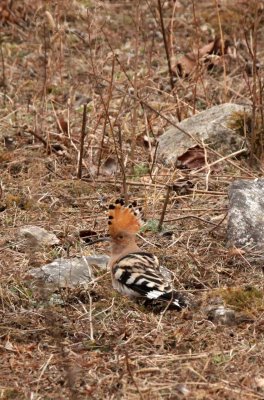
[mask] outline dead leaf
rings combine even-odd
[[[184,179],[180,179],[176,182],[172,184],[172,190],[176,192],[179,195],[185,195],[189,193],[190,193],[190,189],[194,187],[194,184],[190,181],[183,178]]]
[[[136,139],[136,141],[137,145],[145,147],[147,149],[151,149],[156,143],[156,139],[147,135],[138,135]]]
[[[182,169],[194,169],[203,167],[205,164],[205,160],[204,149],[197,145],[196,146],[189,148],[185,153],[178,157],[176,164],[177,168]]]
[[[163,335],[159,334],[158,334],[154,341],[154,343],[153,343],[155,347],[163,348],[164,346],[164,340]]]
[[[199,54],[200,57],[203,57],[207,55],[223,55],[227,53],[227,50],[230,45],[230,42],[227,40],[224,41],[223,49],[222,46],[222,42],[220,38],[218,37],[216,37],[214,41],[204,46],[196,52],[197,56]]]
[[[81,94],[80,93],[75,95],[75,102],[74,104],[75,108],[78,108],[83,105],[90,103],[92,100],[93,99],[89,97]]]
[[[85,243],[89,243],[93,240],[98,236],[98,233],[92,230],[80,230],[79,232],[79,236]]]
[[[241,256],[246,253],[245,252],[243,249],[241,249],[236,247],[233,247],[229,248],[227,255],[227,257]]]
[[[17,352],[17,350],[9,340],[7,340],[4,346],[5,349],[9,351],[16,352]]]
[[[220,38],[216,36],[215,40],[205,45],[201,48],[192,52],[186,54],[181,57],[176,65],[176,71],[178,72],[175,74],[181,77],[186,77],[190,75],[199,65],[199,63],[207,64],[207,69],[211,69],[211,68],[215,61],[213,57],[209,57],[214,55],[217,56],[221,56],[227,53],[228,47],[230,46],[230,42],[227,40],[224,41],[224,45],[222,47],[222,42]]]
[[[61,116],[58,120],[57,127],[59,132],[62,133],[67,134],[68,132],[68,124],[66,120],[62,117]]]
[[[196,66],[197,62],[197,60],[193,53],[188,53],[180,58],[176,66],[177,72],[177,74],[181,77],[185,77],[190,75],[194,70]]]
[[[104,175],[108,175],[110,176],[116,174],[118,170],[118,164],[115,158],[109,156],[103,164],[101,168],[101,173]]]

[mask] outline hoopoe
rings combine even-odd
[[[158,258],[152,254],[141,250],[136,243],[136,234],[143,223],[142,219],[141,210],[135,201],[126,207],[123,200],[119,199],[114,204],[110,204],[109,209],[108,223],[110,239],[112,246],[111,256],[108,265],[111,272],[113,287],[122,294],[131,297],[139,297],[155,301],[162,301],[172,305],[179,310],[188,305],[183,296],[176,292],[172,285],[164,278],[159,269],[160,267]]]

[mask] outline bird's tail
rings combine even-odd
[[[149,291],[146,295],[147,298],[151,300],[155,300],[159,302],[166,302],[169,306],[170,307],[180,310],[187,307],[189,304],[187,299],[178,292],[174,290],[168,292],[166,291],[163,292],[159,290],[151,290],[153,291]]]

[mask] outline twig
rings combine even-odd
[[[197,88],[200,72],[200,46],[200,37],[199,33],[197,17],[196,16],[195,2],[196,1],[192,0],[192,5],[193,17],[195,28],[195,37],[197,48],[197,61],[194,73],[194,77],[193,94],[193,101],[192,99],[193,105],[193,115],[197,114],[196,113],[196,108],[197,92]]]
[[[31,383],[35,383],[36,382],[37,384],[36,393],[38,393],[39,387],[39,383],[46,370],[49,365],[51,361],[54,356],[54,354],[51,354],[48,359],[43,365],[41,368],[41,372],[39,376],[36,380],[31,382]]]
[[[217,226],[218,228],[223,222],[226,218],[228,214],[228,212],[227,212],[218,224],[210,230],[209,229],[209,233],[213,232],[216,228],[217,230]]]
[[[180,196],[178,196],[178,198],[182,198],[190,196],[192,196],[194,192],[194,194],[201,194],[221,196],[227,196],[227,192],[208,191],[196,189],[188,189],[191,194],[184,195]],[[139,182],[135,181],[128,181],[127,179],[126,183],[127,185],[136,186],[152,187],[157,188],[163,189],[168,186],[166,184],[156,183]],[[117,180],[109,180],[97,179],[93,181],[90,179],[82,179],[87,182],[100,183],[121,184],[123,184],[123,181]]]
[[[167,187],[167,190],[164,202],[162,211],[158,225],[157,229],[159,230],[157,231],[161,231],[165,215],[167,207],[169,200],[171,190],[171,186],[169,184]]]
[[[90,340],[93,341],[94,341],[94,333],[93,329],[92,312],[92,299],[88,290],[87,292],[89,299],[89,316],[90,332]]]
[[[159,144],[159,142],[157,142],[155,147],[152,163],[150,169],[150,177],[153,182],[153,178],[152,175],[156,160],[157,156],[157,152]]]
[[[5,67],[4,56],[2,47],[2,43],[0,43],[1,62],[2,66],[2,82],[1,86],[2,86],[4,91],[3,100],[3,107],[5,107],[6,103],[6,95],[7,87],[6,80]]]
[[[130,157],[132,165],[132,169],[134,165],[135,150],[136,146],[136,133],[137,129],[138,107],[138,83],[137,79],[138,71],[138,61],[139,39],[139,29],[140,23],[139,21],[140,17],[139,10],[140,0],[137,0],[136,9],[136,31],[135,56],[135,60],[134,77],[133,82],[135,98],[134,101],[132,117],[132,127],[131,148]]]
[[[202,146],[201,141],[196,137],[181,127],[169,118],[157,110],[144,100],[141,98],[139,98],[141,105],[146,107],[172,126],[177,128],[180,131],[186,135],[199,145]],[[257,177],[254,174],[227,158],[228,163],[234,166],[241,171],[245,173],[249,176],[253,178]],[[218,156],[219,157],[224,158],[222,154],[221,154],[215,150],[209,147],[206,149],[212,153]],[[115,53],[105,35],[105,37],[107,42],[109,46],[113,53],[114,55]],[[129,77],[126,73],[126,71],[122,69],[130,83],[132,85],[131,79]],[[120,92],[125,93],[124,90],[119,87],[116,87],[116,90]],[[128,93],[129,97],[133,98],[135,97],[132,93]],[[119,58],[116,58],[119,63],[120,67],[122,68],[122,66],[118,59]],[[107,82],[110,82],[106,79],[103,79]]]
[[[112,64],[111,75],[110,86],[109,84],[108,94],[106,102],[106,105],[104,101],[103,102],[103,97],[100,93],[100,96],[104,106],[105,116],[103,127],[102,135],[99,153],[98,157],[97,172],[97,178],[99,175],[100,169],[102,156],[104,141],[106,129],[107,121],[109,121],[109,116],[108,112],[110,104],[110,101],[112,97],[113,83],[114,77],[115,57],[113,57]],[[94,69],[94,66],[92,56],[91,57],[92,65]]]
[[[227,160],[229,158],[234,157],[240,154],[247,152],[247,150],[246,149],[243,149],[239,150],[226,156],[224,156],[217,160],[209,164],[207,162],[206,165],[197,170],[194,170],[189,174],[194,175],[206,169],[210,170],[210,167],[219,163],[220,162]]]
[[[118,124],[118,139],[120,151],[120,156],[119,158],[117,153],[116,153],[119,164],[121,169],[123,180],[123,189],[125,202],[127,203],[128,199],[126,175],[125,165],[124,160],[123,148],[122,143],[122,135],[120,126]]]
[[[224,49],[225,47],[223,32],[222,28],[222,24],[221,22],[219,9],[220,9],[218,2],[218,0],[215,0],[215,4],[217,15],[219,30],[220,34],[222,58],[223,64],[224,83],[224,100],[226,103],[227,99],[227,76],[226,72],[225,53]]]
[[[77,178],[80,179],[82,178],[82,165],[84,146],[84,140],[86,136],[86,132],[87,114],[87,102],[83,107],[83,114],[82,125],[80,143],[80,150],[79,152],[78,163]]]
[[[47,45],[46,34],[47,30],[46,28],[46,24],[45,22],[43,27],[44,43],[44,55],[43,59],[44,73],[43,85],[42,92],[42,97],[43,105],[46,100],[47,86],[47,62],[48,64],[47,55]]]
[[[158,246],[152,243],[145,238],[139,234],[137,232],[137,238],[138,236],[141,240],[150,245],[153,247],[158,248]]]
[[[164,24],[163,12],[161,2],[161,0],[158,0],[158,8],[160,19],[162,33],[164,45],[165,50],[166,54],[167,61],[170,78],[171,89],[173,90],[174,88],[173,72],[172,70],[170,56],[168,46],[165,29]]]
[[[260,17],[258,17],[258,13],[259,7],[256,2],[255,7],[254,21],[253,32],[252,57],[252,64],[253,62],[252,71],[253,78],[252,91],[252,109],[251,132],[251,142],[250,163],[253,167],[254,159],[254,155],[256,154],[257,146],[258,146],[257,139],[258,134],[257,129],[257,119],[256,121],[257,113],[257,104],[258,100],[257,89],[257,42],[258,44],[257,37],[257,33]]]
[[[214,223],[210,221],[209,221],[197,216],[193,215],[186,215],[188,216],[177,217],[179,218],[165,220],[164,222],[173,222],[184,219],[192,218],[197,219],[205,223],[207,223],[213,225],[214,225],[215,228],[219,225]]]
[[[27,132],[31,134],[35,137],[40,141],[41,141],[44,146],[49,149],[49,153],[52,149],[52,151],[56,152],[56,150],[51,148],[51,147],[43,137],[35,131],[30,129],[26,129]]]
[[[129,362],[129,360],[127,352],[125,352],[125,360],[128,373],[131,378],[131,379],[135,386],[141,400],[144,400],[144,398],[135,379],[134,379],[133,375]]]

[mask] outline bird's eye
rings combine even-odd
[[[121,240],[125,237],[121,234],[119,236],[118,234],[118,239]]]

